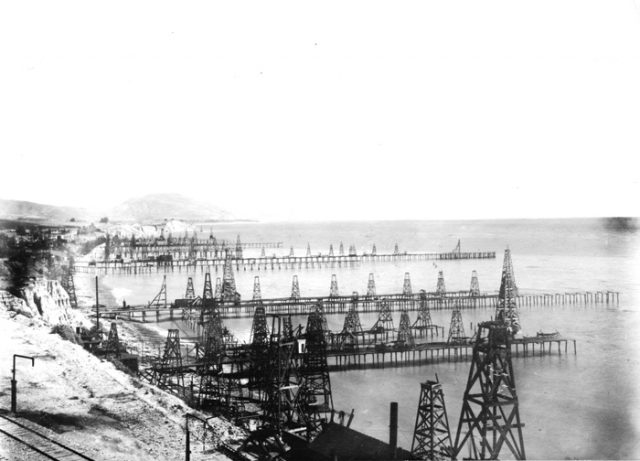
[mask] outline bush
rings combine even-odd
[[[51,331],[52,334],[57,334],[64,339],[69,341],[75,344],[82,344],[82,340],[76,333],[69,325],[63,325],[59,324],[54,326]]]

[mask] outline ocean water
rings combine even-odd
[[[266,249],[267,254],[288,254],[291,245],[297,255],[304,255],[309,242],[312,253],[327,253],[331,243],[337,255],[340,240],[346,250],[353,243],[360,254],[376,244],[378,253],[391,252],[397,242],[401,251],[449,251],[461,238],[462,251],[497,251],[496,260],[450,261],[364,264],[358,267],[247,271],[236,272],[236,285],[243,298],[251,298],[254,276],[259,275],[263,297],[285,297],[290,295],[292,275],[297,274],[302,295],[321,295],[329,293],[331,274],[336,273],[341,294],[365,293],[369,272],[374,274],[378,293],[400,292],[405,272],[410,272],[413,290],[435,290],[438,271],[443,269],[447,290],[468,290],[472,269],[477,271],[482,291],[498,290],[503,250],[508,246],[511,250],[516,281],[522,293],[612,290],[621,292],[619,306],[566,306],[523,308],[520,315],[524,333],[531,336],[540,330],[558,331],[577,340],[577,355],[513,358],[527,458],[532,459],[640,459],[640,233],[616,229],[597,219],[558,220],[339,222],[317,223],[244,223],[205,225],[202,234],[235,241],[237,233],[245,241],[282,241],[282,249]],[[388,439],[389,401],[399,401],[399,445],[410,449],[420,389],[419,383],[438,375],[443,385],[451,430],[454,438],[470,363],[460,362],[379,370],[362,370],[331,373],[335,408],[356,411],[352,427],[382,440]],[[112,293],[118,303],[142,304],[151,300],[161,286],[162,274],[130,276],[110,275],[100,277],[100,283]],[[197,292],[203,288],[203,272],[167,274],[169,299],[183,296],[188,275],[193,277]],[[250,319],[226,320],[226,324],[241,341],[249,339]],[[492,309],[462,311],[465,325],[489,319]],[[451,314],[448,310],[431,312],[434,322],[448,329]],[[328,316],[330,329],[341,330],[343,316]],[[376,315],[361,316],[363,328],[374,324]],[[261,249],[245,251],[258,257]]]

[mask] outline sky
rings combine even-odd
[[[488,0],[267,2],[67,1],[0,2],[0,198],[87,207],[108,207],[132,197],[161,192],[176,192],[211,202],[240,216],[261,219],[430,219],[639,215],[640,169],[640,0]]]

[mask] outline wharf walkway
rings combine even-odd
[[[442,253],[410,253],[370,254],[332,255],[286,256],[231,258],[235,271],[285,270],[325,268],[356,267],[362,264],[378,262],[404,262],[411,261],[496,259],[496,252],[463,252],[455,251]],[[154,258],[126,260],[92,261],[76,261],[74,266],[77,273],[104,274],[143,274],[177,272],[217,272],[222,270],[226,259],[220,258],[176,259],[164,259],[159,260]]]
[[[418,311],[424,303],[432,310],[459,308],[466,309],[496,307],[498,299],[498,292],[491,292],[472,295],[465,292],[427,293],[382,295],[374,297],[360,297],[356,301],[350,296],[285,298],[240,301],[235,303],[231,302],[219,302],[218,309],[222,318],[251,318],[257,306],[263,306],[267,315],[308,315],[321,303],[325,314],[346,314],[354,302],[359,313],[378,312],[385,302],[391,311]],[[169,320],[186,320],[199,313],[201,308],[190,300],[178,299],[174,303],[165,305],[130,306],[117,308],[113,307],[100,310],[100,316],[106,318],[117,318],[130,321],[145,322],[157,322]],[[589,291],[587,292],[523,294],[516,297],[518,307],[532,307],[579,305],[596,305],[619,306],[619,292],[611,291]]]
[[[354,369],[383,368],[421,365],[432,363],[466,361],[472,359],[473,349],[473,343],[453,344],[442,342],[438,343],[423,343],[417,344],[412,347],[398,348],[388,347],[384,349],[380,347],[375,347],[353,351],[328,351],[327,357],[329,369],[333,371],[342,371]],[[557,351],[557,355],[567,354],[569,350],[569,344],[573,343],[573,354],[577,354],[576,339],[565,338],[559,335],[552,337],[528,337],[513,339],[511,343],[511,351],[513,356],[520,357],[547,356]]]

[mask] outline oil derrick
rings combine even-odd
[[[355,245],[353,245],[353,244],[349,246],[349,256],[357,256],[357,253]]]
[[[195,234],[189,241],[188,246],[189,244],[188,251],[188,259],[192,261],[194,261],[197,259],[198,255],[196,244],[196,239]]]
[[[168,306],[167,299],[166,279],[166,275],[164,275],[162,285],[160,291],[153,299],[149,304],[149,307],[153,307],[158,308],[162,307],[166,308]]]
[[[480,294],[479,282],[478,281],[477,272],[473,269],[472,274],[470,289],[470,295],[473,296],[479,296]]]
[[[292,281],[291,299],[292,299],[296,300],[300,298],[300,290],[297,275],[294,275]]]
[[[412,346],[414,345],[414,340],[413,336],[411,332],[411,325],[409,315],[407,310],[403,308],[401,314],[398,332],[397,339],[400,343],[405,345]]]
[[[436,375],[436,381],[429,380],[421,384],[421,389],[411,450],[412,457],[416,459],[434,460],[439,459],[450,459],[452,451],[450,431],[442,387]]]
[[[388,303],[386,299],[382,299],[380,303],[380,308],[378,318],[371,330],[372,333],[379,334],[384,334],[385,340],[389,339],[388,338],[388,332],[394,331],[394,325],[391,311]]]
[[[251,343],[255,346],[264,346],[268,344],[269,334],[268,330],[266,314],[264,306],[260,303],[255,309],[254,314],[251,333]]]
[[[185,295],[185,299],[195,299],[195,292],[192,277],[189,277],[188,280]],[[209,279],[209,285],[211,284],[210,277]],[[207,276],[209,275],[207,272]]]
[[[451,321],[449,330],[448,343],[453,344],[457,344],[464,343],[467,339],[465,335],[463,322],[460,308],[457,305],[452,312]]]
[[[289,258],[290,257],[294,257],[294,249],[292,245],[290,248]]]
[[[118,359],[123,349],[119,341],[119,340],[116,322],[112,322],[111,325],[108,337],[104,345],[104,350],[105,354],[114,354]]]
[[[243,257],[243,252],[242,245],[240,240],[240,236],[238,233],[237,237],[235,253],[235,257],[238,259],[242,259]]]
[[[216,300],[220,300],[222,296],[222,284],[221,279],[222,278],[218,277],[216,279],[216,284],[215,288],[214,297]]]
[[[412,326],[412,329],[417,330],[421,337],[424,331],[425,336],[429,332],[435,328],[437,332],[437,327],[434,325],[432,323],[429,306],[427,300],[427,295],[425,290],[420,290],[420,304],[418,312],[418,316],[416,320]]]
[[[370,253],[374,256],[378,254],[377,253],[376,244],[374,243],[372,247],[372,253]]]
[[[214,299],[214,294],[212,288],[211,277],[209,272],[208,271],[205,275],[205,279],[202,299],[205,300],[210,299]],[[187,293],[189,289],[189,285],[187,288]],[[191,281],[191,278],[189,278],[189,281]],[[217,295],[216,298],[217,300]]]
[[[239,295],[236,291],[235,279],[233,273],[232,262],[230,258],[226,258],[224,263],[222,284],[221,293],[223,302],[235,302],[239,301]]]
[[[375,297],[376,295],[376,289],[374,275],[373,273],[370,273],[369,276],[367,288],[367,292],[366,296],[369,297]]]
[[[333,409],[332,393],[329,372],[327,362],[325,334],[326,333],[323,316],[317,311],[311,313],[308,318],[306,333],[306,347],[299,373],[302,384],[301,408],[306,413],[307,429],[307,438],[311,438],[321,431],[323,422],[327,422],[327,415],[331,413]]]
[[[438,274],[438,278],[437,283],[436,292],[439,296],[443,296],[446,294],[446,290],[444,278],[443,271],[439,271]]]
[[[496,320],[504,323],[511,335],[517,334],[521,329],[517,307],[517,302],[513,292],[517,290],[512,280],[510,272],[503,269],[501,282],[495,316]]]
[[[478,334],[473,350],[473,356],[466,388],[464,393],[462,410],[456,435],[453,457],[461,454],[466,442],[472,459],[498,459],[504,445],[518,461],[526,458],[520,417],[510,350],[510,335],[505,325],[501,322],[493,321],[478,324]],[[466,428],[466,434],[461,432]]]
[[[342,256],[344,255],[344,248],[343,243],[341,240],[339,247],[339,255]]]
[[[261,292],[260,281],[259,276],[254,276],[253,298],[251,298],[255,301],[258,300],[258,301],[262,299]]]
[[[355,291],[352,297],[352,303],[346,316],[340,338],[341,342],[341,348],[346,349],[353,350],[358,348],[358,336],[361,336],[363,332],[357,308],[358,295]]]
[[[281,336],[284,341],[289,341],[294,339],[292,321],[291,315],[287,315],[282,317],[282,329]]]
[[[452,251],[452,253],[456,254],[459,256],[461,253],[461,242],[459,238],[456,246]]]
[[[308,242],[306,252],[306,256],[309,257],[311,256],[311,252],[310,245]]]
[[[338,285],[337,278],[336,274],[332,274],[331,280],[330,291],[329,297],[338,297],[339,295]]]
[[[329,256],[332,257],[334,256],[334,251],[333,246],[334,245],[330,244],[329,251]]]
[[[159,362],[154,368],[156,375],[156,385],[163,389],[177,391],[181,391],[184,387],[182,364],[182,359],[179,334],[179,330],[175,329],[169,329],[167,338],[163,354]]]
[[[398,243],[395,243],[393,254],[395,255],[399,255],[399,250]]]
[[[261,258],[265,258],[266,256],[266,252],[264,247],[262,247],[261,252]]]
[[[403,290],[403,296],[412,296],[412,290],[410,277],[410,273],[406,272],[404,277]]]
[[[284,429],[294,427],[306,427],[307,423],[304,419],[305,414],[300,407],[299,383],[296,374],[297,367],[295,362],[294,351],[296,343],[292,341],[280,341],[281,332],[273,325],[267,363],[267,385],[263,416],[265,425],[273,432],[280,435]]]
[[[519,294],[518,288],[515,279],[512,262],[510,250],[511,249],[507,248],[505,250],[503,264],[503,272],[507,272],[511,281],[512,287],[512,295],[516,298]]]

